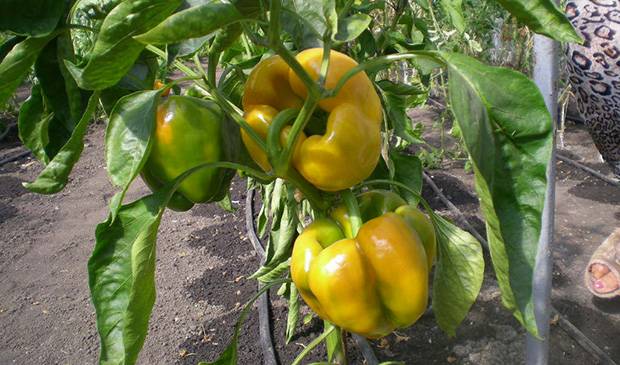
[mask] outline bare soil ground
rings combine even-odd
[[[107,204],[115,191],[107,179],[103,157],[103,124],[93,124],[87,138],[87,145],[66,189],[55,196],[42,196],[27,192],[20,183],[35,179],[42,166],[28,157],[0,166],[0,364],[93,364],[97,362],[98,346],[93,307],[89,298],[86,264],[94,243],[94,227],[107,217]],[[235,213],[226,213],[214,205],[200,205],[185,213],[166,212],[159,232],[157,274],[158,295],[146,343],[139,364],[195,364],[200,360],[212,360],[226,347],[242,305],[256,290],[256,282],[246,278],[257,268],[259,261],[246,236],[244,221],[245,184],[239,179],[233,185]],[[613,359],[620,362],[620,300],[595,301],[582,284],[583,269],[591,253],[620,222],[620,189],[608,185],[566,164],[558,162],[556,228],[553,250],[554,259],[553,306],[587,335]],[[503,306],[488,264],[486,281],[477,302],[454,338],[449,338],[440,331],[431,315],[425,316],[413,327],[372,343],[381,360],[401,360],[409,364],[519,364],[524,362],[524,332]],[[463,161],[446,161],[441,170],[429,171],[436,182],[479,230],[484,231],[473,189],[472,176],[462,171]],[[294,340],[286,346],[283,342],[287,303],[272,293],[272,314],[274,321],[274,336],[280,362],[286,365],[322,328],[317,318],[301,328]],[[597,364],[596,360],[555,323],[551,330],[551,364]],[[581,127],[571,126],[566,133],[566,150],[581,158],[584,163],[606,173],[609,169],[599,163],[592,142]],[[262,359],[258,338],[258,321],[255,311],[243,327],[239,364],[260,364]],[[438,145],[439,138],[431,127],[436,114],[429,108],[414,112],[413,117],[424,122],[430,142]],[[0,145],[0,160],[21,150],[14,136]],[[129,201],[149,193],[144,185],[138,181],[127,196]],[[423,194],[438,211],[451,215],[426,187]],[[351,345],[352,364],[362,364],[362,358]],[[307,359],[319,361],[324,354],[322,348]]]

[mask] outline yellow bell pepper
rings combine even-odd
[[[317,220],[308,226],[296,240],[293,249],[291,265],[291,276],[303,299],[319,316],[348,331],[370,338],[378,338],[388,334],[397,328],[410,326],[419,319],[426,309],[428,297],[428,276],[429,268],[424,247],[418,234],[399,214],[388,212],[363,224],[355,238],[346,238],[340,227],[335,221],[325,218]]]
[[[327,191],[336,191],[348,188],[362,181],[372,173],[380,157],[382,110],[380,100],[371,81],[364,72],[359,72],[345,83],[336,96],[320,100],[317,106],[329,114],[325,134],[307,136],[302,133],[292,159],[293,166],[307,180],[318,188]],[[246,83],[242,102],[246,121],[260,136],[265,137],[270,123],[279,111],[289,108],[300,108],[307,93],[305,85],[279,56],[274,56],[260,62],[251,73]],[[330,89],[334,88],[343,75],[358,64],[346,55],[336,51],[331,51],[329,69],[326,76],[325,88]],[[314,81],[319,78],[323,50],[319,48],[304,50],[295,57]],[[242,130],[242,139],[252,158],[266,171],[272,170],[267,156],[249,136]]]

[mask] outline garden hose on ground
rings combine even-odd
[[[259,333],[264,362],[265,365],[276,365],[278,364],[271,336],[269,309],[269,289],[258,298],[259,326]],[[245,211],[246,227],[247,235],[256,252],[259,256],[262,263],[265,259],[265,251],[256,233],[254,225],[253,205],[255,190],[250,188],[246,197]],[[263,285],[259,283],[258,286],[259,291]]]

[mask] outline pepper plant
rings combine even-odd
[[[267,236],[266,260],[251,278],[265,283],[263,290],[282,284],[291,303],[286,338],[290,339],[298,322],[299,295],[325,322],[325,331],[295,362],[322,340],[329,341],[329,362],[347,362],[343,340],[348,331],[375,339],[414,323],[426,309],[429,293],[437,324],[452,336],[476,299],[482,283],[484,262],[479,241],[435,213],[421,197],[421,163],[405,149],[421,140],[406,111],[425,102],[430,78],[437,69],[447,73],[448,102],[472,164],[493,263],[504,305],[529,332],[537,336],[532,297],[532,279],[553,138],[552,122],[538,89],[526,76],[512,70],[488,66],[468,56],[437,47],[432,38],[433,25],[423,21],[441,10],[459,33],[468,27],[459,1],[247,0],[6,0],[0,18],[0,30],[13,34],[0,47],[0,105],[4,104],[32,71],[31,97],[21,106],[18,122],[20,138],[45,167],[36,179],[23,185],[32,192],[51,195],[63,190],[82,151],[88,126],[99,106],[106,114],[105,159],[110,179],[119,190],[110,203],[110,217],[96,227],[96,244],[88,264],[89,282],[99,330],[101,364],[134,364],[144,343],[155,298],[155,257],[158,226],[166,209],[187,210],[197,203],[215,203],[229,207],[229,185],[235,171],[261,192],[263,205],[256,222],[259,233]],[[499,4],[533,31],[561,41],[581,41],[552,0],[498,0]],[[251,306],[245,306],[230,345],[214,364],[236,364],[239,326]],[[153,192],[133,202],[125,202],[125,192],[140,175]],[[396,64],[415,70],[415,79],[406,84],[389,77]]]

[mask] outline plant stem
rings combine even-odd
[[[283,44],[280,37],[280,28],[281,0],[272,0],[270,7],[270,25],[268,39],[269,37],[269,44],[274,51],[280,56],[297,75],[302,81],[306,87],[308,94],[317,99],[320,97],[320,90],[315,82],[297,60]]]
[[[220,52],[217,52],[213,53],[209,53],[208,58],[208,63],[207,78],[208,82],[213,88],[217,87],[216,72],[220,57],[221,53]]]
[[[269,28],[269,32],[268,37],[270,45],[280,44],[280,22],[282,3],[281,5],[281,0],[271,0],[270,3]]]
[[[311,117],[318,104],[318,100],[312,98],[308,95],[294,123],[288,136],[284,152],[283,161],[288,166],[291,162],[294,152],[296,144],[300,134],[303,130]]]
[[[389,64],[396,61],[419,58],[429,58],[441,64],[444,62],[435,51],[416,51],[414,52],[389,55],[374,58],[351,69],[344,74],[333,89],[328,90],[324,93],[324,97],[332,97],[338,94],[340,90],[346,83],[350,79],[358,73],[370,69]]]
[[[177,69],[184,73],[188,76],[192,77],[201,76],[195,72],[190,68],[181,62],[176,60],[172,63]],[[166,53],[158,48],[152,45],[146,45],[146,49],[161,58],[165,60],[167,59]],[[201,83],[197,82],[198,85],[207,90],[206,86]]]
[[[329,67],[330,62],[331,44],[331,32],[328,30],[323,38],[323,48],[322,61],[319,76],[318,83],[320,88],[323,90],[326,79]]]
[[[278,40],[278,44],[272,45],[274,50],[287,64],[295,73],[301,80],[304,84],[308,92],[308,96],[310,96],[317,99],[321,97],[321,92],[317,84],[310,76],[299,62],[291,53],[288,49],[286,49],[282,43]]]
[[[335,326],[333,327],[327,331],[323,332],[320,336],[317,337],[309,344],[304,349],[295,359],[291,365],[299,365],[308,353],[321,343],[328,335],[334,331],[336,327]]]
[[[204,85],[201,85],[207,92],[230,117],[247,133],[262,150],[266,152],[267,150],[265,142],[243,118],[243,112],[238,107],[228,100],[216,86],[211,84],[208,80],[209,76],[204,71],[200,62],[198,55],[194,55],[194,60],[196,67],[200,70],[203,79]]]
[[[243,112],[235,105],[226,98],[215,86],[209,88],[208,75],[205,74],[198,58],[193,59],[202,75],[203,82],[194,81],[195,83],[205,91],[208,96],[217,101],[219,106],[252,138],[263,151],[266,151],[266,146],[265,142],[243,118]],[[187,75],[193,78],[200,78],[200,75],[190,68],[176,59],[173,63],[175,67]],[[146,49],[166,60],[166,54],[161,50],[151,45],[147,45]]]
[[[267,148],[268,156],[273,168],[277,171],[286,171],[289,165],[288,161],[284,160],[283,148],[282,148],[280,139],[283,128],[298,114],[298,110],[290,108],[279,112],[271,122],[268,128],[267,137]]]

